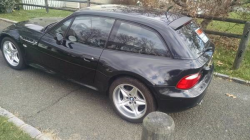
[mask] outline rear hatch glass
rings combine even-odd
[[[194,21],[191,21],[183,26],[179,29],[177,31],[181,38],[185,43],[186,47],[188,47],[190,50],[192,54],[194,59],[199,57],[206,49],[206,48],[209,44],[209,39],[206,35]]]

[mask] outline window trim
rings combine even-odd
[[[49,30],[45,33],[48,34],[52,36],[54,35],[51,34],[51,30],[52,31],[59,27],[63,25],[63,23],[67,22],[68,20],[72,20],[71,21],[64,34],[63,35],[63,39],[65,39],[65,37],[67,34],[72,24],[75,19],[75,16],[71,17],[71,18],[60,21],[59,23],[54,26]]]
[[[118,28],[119,30],[120,25],[122,22],[130,24],[141,27],[147,30],[152,31],[158,36],[160,40],[167,50],[169,53],[170,51],[170,55],[169,57],[165,56],[157,56],[159,57],[173,58],[173,56],[170,50],[161,34],[156,30],[153,28],[146,25],[135,22],[125,20],[121,19],[116,19],[116,20],[112,29],[108,40],[106,45],[104,49],[112,50],[122,52],[131,53],[131,52],[116,50],[107,48],[108,42],[113,41],[114,41],[115,38],[117,34]],[[147,54],[141,54],[144,55],[149,55]],[[152,56],[156,56],[157,55],[150,55]]]
[[[63,23],[71,18],[73,19],[75,16],[76,15],[72,14],[64,18],[60,21],[58,22],[53,26],[51,27],[53,28],[51,28],[47,30],[46,30],[45,34],[49,32]]]
[[[67,31],[66,31],[64,36],[63,36],[65,40],[68,40],[66,37],[72,25],[77,17],[89,17],[87,16],[91,17],[89,16],[94,17],[107,18],[115,20],[114,21],[114,22],[112,26],[107,39],[105,43],[104,47],[100,47],[100,48],[105,49],[107,44],[108,44],[109,38],[116,23],[116,19],[111,17],[102,16],[96,15],[86,14],[83,14],[79,15],[73,16],[73,20],[72,21],[70,24],[70,25],[67,29]]]

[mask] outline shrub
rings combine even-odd
[[[12,12],[13,8],[14,9],[16,2],[16,0],[0,0],[0,12],[6,12],[8,13]]]

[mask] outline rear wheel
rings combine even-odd
[[[118,79],[114,81],[110,87],[109,94],[110,99],[112,103],[113,107],[117,113],[119,115],[124,119],[130,122],[137,123],[142,122],[145,116],[156,109],[154,99],[147,87],[139,81],[135,79],[127,77],[123,77]]]
[[[24,60],[23,59],[23,55],[19,47],[16,42],[12,39],[8,37],[6,37],[2,40],[1,47],[2,53],[6,61],[11,68],[19,70],[24,68],[25,66]]]

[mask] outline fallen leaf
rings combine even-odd
[[[217,65],[220,66],[224,64],[220,61],[217,61]]]
[[[236,96],[232,94],[226,93],[225,95],[229,96],[227,97],[232,97],[233,99],[238,98]]]

